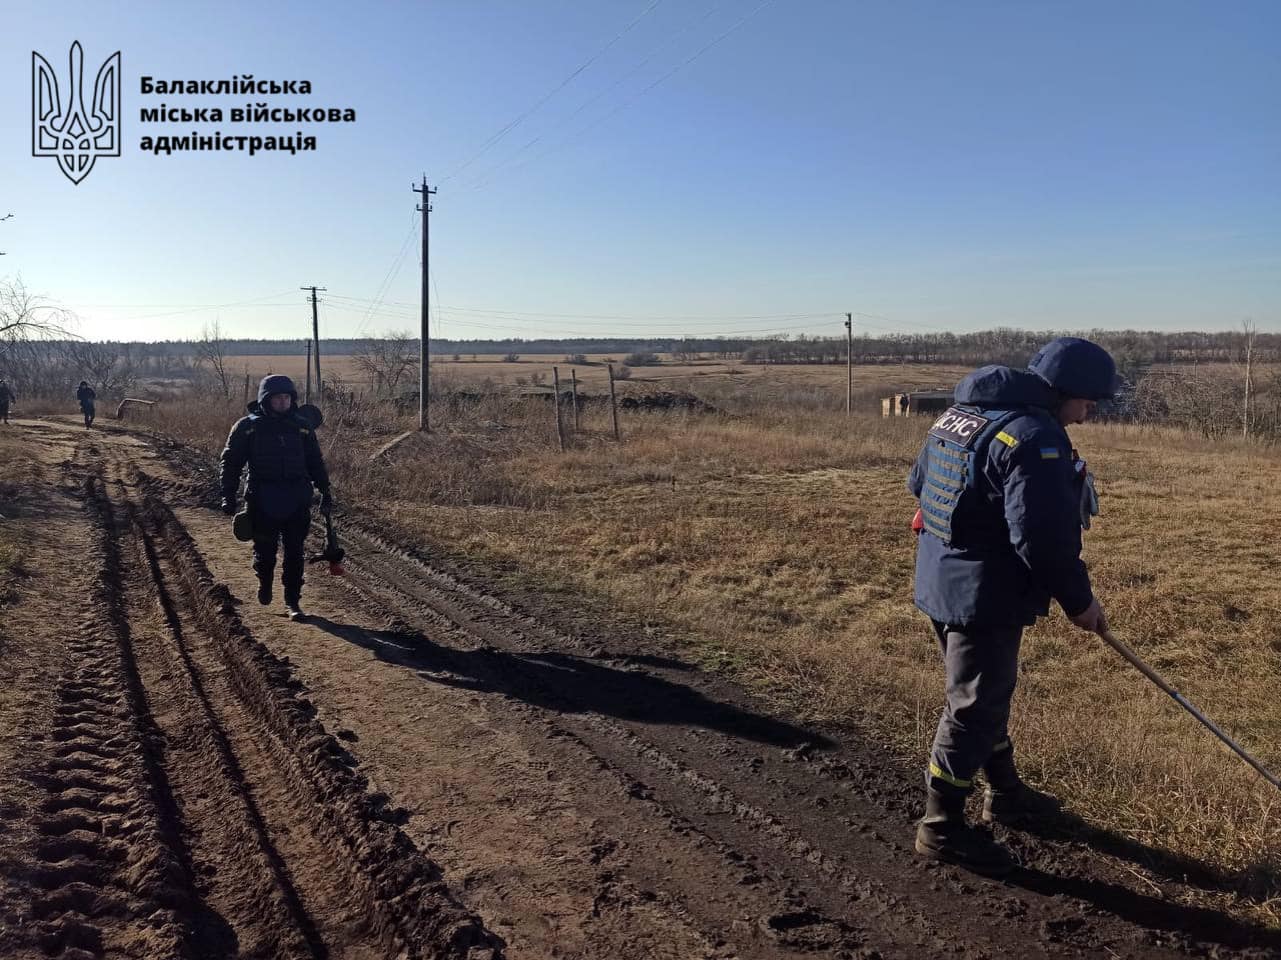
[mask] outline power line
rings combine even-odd
[[[756,7],[691,55],[627,100],[623,102],[607,113],[593,121],[574,134],[557,144],[554,144],[534,157],[517,165],[517,167],[539,160],[583,135],[611,118],[678,72],[698,59],[705,53],[741,27],[773,0],[762,0]],[[481,190],[490,182],[490,178],[486,178],[474,186],[474,190]]]
[[[452,306],[442,304],[436,290],[435,318],[448,317],[454,325],[512,332],[513,325],[538,326],[539,333],[606,338],[659,338],[732,336],[775,332],[780,333],[813,330],[815,323],[791,324],[784,321],[839,319],[845,315],[836,311],[750,315],[738,314],[712,315],[638,315],[579,313],[545,313],[517,310]],[[369,299],[330,294],[330,308],[351,313],[361,313],[403,320],[414,319],[413,304],[391,301],[369,308]],[[935,332],[947,332],[947,327],[893,319],[882,315],[858,312],[852,316],[880,320],[884,323],[860,322],[860,328],[883,334],[906,335],[905,326]],[[634,330],[590,331],[548,323],[557,320],[594,320],[644,325],[650,329]],[[785,322],[769,326],[723,327],[709,331],[698,331],[690,329],[709,322],[775,320]],[[679,328],[671,330],[654,330],[658,325]],[[331,301],[349,301],[345,305]]]
[[[374,307],[378,305],[398,276],[401,269],[411,241],[416,231],[417,223],[416,210],[411,213],[408,230],[398,252],[378,288],[372,301],[368,301],[371,305],[369,312],[357,326],[357,335],[363,332],[368,321],[372,316]]]
[[[472,156],[438,183],[443,183],[451,179],[483,155],[504,137],[589,67],[658,6],[663,0],[652,0],[648,7],[594,54],[530,107],[488,138]]]
[[[430,271],[430,278],[435,298],[433,305],[435,312],[437,324],[439,328],[440,322],[440,297],[434,273],[434,271]],[[445,339],[442,337],[438,334],[438,339]]]
[[[552,133],[557,133],[568,127],[570,123],[585,110],[612,92],[650,63],[658,52],[671,44],[697,23],[701,24],[723,8],[724,2],[711,7],[700,17],[690,20],[678,30],[670,34],[647,54],[642,60],[607,87],[585,101],[566,117],[558,123]],[[540,133],[489,170],[474,177],[467,186],[474,190],[480,189],[505,169],[511,169],[518,158],[536,144],[544,140],[545,134]],[[525,165],[523,161],[515,164],[515,168]]]
[[[550,313],[508,308],[478,308],[441,304],[442,308],[458,313],[469,313],[495,315],[500,317],[515,316],[560,319],[587,319],[653,321],[675,321],[679,322],[707,320],[746,320],[797,319],[836,316],[837,311],[793,312],[766,314],[657,314],[648,315],[601,313]],[[389,306],[412,308],[418,305],[402,301],[383,301]],[[366,298],[331,295],[329,299],[337,299],[368,303]]]
[[[727,328],[706,332],[692,331],[687,323],[680,332],[644,330],[620,331],[583,330],[547,324],[545,320],[514,316],[486,316],[481,319],[455,315],[446,307],[437,316],[448,317],[453,325],[513,333],[513,324],[537,324],[539,329],[522,331],[517,328],[514,333],[523,337],[534,335],[553,338],[558,334],[578,337],[620,339],[672,339],[684,336],[697,337],[729,336],[760,333],[780,333],[812,330],[815,324],[791,325],[772,325],[767,327],[741,328]],[[411,313],[385,308],[378,311],[379,315],[402,320],[412,319]],[[344,312],[357,313],[365,308],[331,303],[330,308]],[[834,319],[837,315],[832,312],[805,316]]]

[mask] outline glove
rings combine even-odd
[[[1097,599],[1093,599],[1089,607],[1077,615],[1069,618],[1074,625],[1089,632],[1101,635],[1108,630],[1108,623],[1104,611]]]
[[[232,498],[224,498],[221,501],[221,510],[225,515],[234,516],[237,511],[237,506],[236,501]]]
[[[320,512],[325,515],[329,515],[333,507],[333,499],[330,490],[326,490],[321,493],[320,508]]]

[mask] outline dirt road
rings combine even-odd
[[[18,602],[0,608],[0,956],[625,958],[1281,956],[1281,937],[1215,910],[1224,893],[1208,870],[1160,857],[1121,838],[1063,826],[1057,836],[1007,835],[1024,867],[1003,883],[920,862],[909,847],[920,792],[915,765],[846,734],[803,728],[766,712],[748,695],[654,642],[574,617],[571,599],[496,593],[472,572],[399,540],[384,520],[347,517],[348,577],[330,577],[310,567],[303,623],[257,603],[246,550],[212,506],[208,470],[182,451],[118,431],[85,431],[65,422],[23,421],[1,439],[22,480],[0,488],[1,512],[29,538]]]

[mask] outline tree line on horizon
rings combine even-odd
[[[1281,362],[1281,334],[1244,330],[1211,332],[1123,330],[1045,331],[997,328],[969,333],[897,333],[852,337],[853,362],[977,365],[988,363],[1025,364],[1038,347],[1052,337],[1066,334],[1085,336],[1108,348],[1123,369],[1157,364],[1243,362],[1249,349],[1256,363]],[[847,338],[803,335],[741,338],[719,337],[681,337],[519,338],[472,340],[431,339],[432,358],[468,359],[486,357],[663,354],[679,362],[732,361],[750,364],[783,363],[846,363]],[[89,345],[141,362],[167,358],[196,357],[207,351],[211,338],[155,341],[87,341],[79,339],[0,338],[0,371],[21,352],[53,356],[63,353],[83,353]],[[301,356],[307,354],[307,339],[276,340],[220,337],[217,345],[225,356]],[[354,356],[367,353],[383,340],[393,338],[416,355],[419,340],[404,333],[382,338],[322,338],[321,354]]]

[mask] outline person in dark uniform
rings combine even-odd
[[[321,493],[320,510],[327,515],[332,508],[330,482],[314,429],[298,413],[297,392],[290,378],[276,374],[262,379],[256,400],[248,405],[249,414],[234,424],[220,458],[223,513],[235,515],[237,492],[243,470],[248,467],[246,499],[253,527],[253,568],[259,580],[258,601],[265,606],[272,601],[272,583],[278,545],[283,543],[282,583],[285,605],[292,620],[303,617],[300,604],[304,567],[304,542],[310,524],[313,487]]]
[[[10,406],[16,399],[16,395],[4,379],[0,377],[0,420],[7,425],[9,422],[9,416]]]
[[[86,428],[91,427],[96,416],[95,409],[96,392],[82,379],[76,392],[76,397],[84,418],[84,424]]]
[[[946,667],[946,703],[937,730],[926,775],[926,811],[918,825],[915,847],[920,854],[991,874],[1007,873],[1014,865],[1007,851],[987,833],[967,825],[963,806],[979,770],[986,780],[983,821],[1013,824],[1058,813],[1058,799],[1027,786],[1019,776],[1007,727],[1022,633],[1057,602],[1076,627],[1098,633],[1107,627],[1080,554],[1085,472],[1074,468],[1075,452],[1064,427],[1085,421],[1099,400],[1115,395],[1115,364],[1105,349],[1083,338],[1063,337],[1050,342],[1034,356],[1027,370],[988,365],[967,376],[956,388],[953,405],[934,423],[908,479],[908,489],[920,502],[914,604],[931,619]]]

